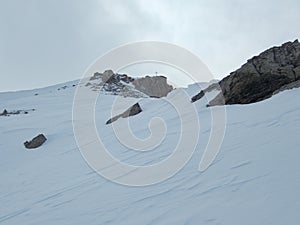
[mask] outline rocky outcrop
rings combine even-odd
[[[223,93],[224,104],[245,104],[257,102],[263,100],[272,96],[275,91],[288,84],[297,81],[300,77],[300,44],[297,40],[293,42],[288,42],[279,47],[273,47],[247,61],[242,67],[220,81],[219,84]],[[209,103],[209,105],[217,105],[222,104],[221,97],[217,96],[214,100]]]
[[[118,83],[122,81],[126,83],[129,83],[135,80],[133,78],[128,76],[125,74],[116,74],[111,70],[107,70],[102,73],[103,74],[96,72],[94,75],[91,79],[91,80],[95,80],[96,79],[101,78],[101,82],[100,85],[102,85],[106,83],[109,84],[114,84]]]
[[[115,73],[111,70],[107,70],[102,73],[96,72],[90,79],[86,86],[90,87],[92,90],[97,91],[103,92],[106,94],[118,95],[126,97],[130,97],[139,98],[148,97],[145,94],[135,89],[134,88],[131,84],[132,81],[134,81],[134,78],[130,77],[125,74],[119,74]]]
[[[30,141],[28,141],[24,142],[24,146],[28,149],[32,149],[40,147],[47,139],[43,134],[39,134],[39,135],[35,137]]]
[[[30,112],[35,111],[35,109],[23,110],[15,110],[9,111],[5,109],[4,110],[1,114],[0,112],[0,116],[6,116],[15,115],[24,114],[28,114]]]
[[[158,98],[167,96],[167,94],[173,90],[173,87],[167,83],[167,78],[163,76],[157,76],[149,77],[151,76],[147,76],[143,78],[136,79],[133,81],[133,85],[134,85],[136,89],[142,92],[151,97],[158,97]]]
[[[278,94],[280,92],[291,89],[295,88],[299,88],[300,86],[300,79],[296,81],[283,86],[279,89],[274,92],[273,95]]]
[[[153,77],[147,76],[143,78],[133,78],[125,74],[121,74],[115,73],[111,70],[107,70],[102,73],[95,73],[90,79],[86,86],[90,86],[93,90],[98,91],[98,90],[115,95],[119,95],[127,97],[134,97],[138,98],[145,97],[162,97],[166,96],[169,92],[173,90],[173,87],[167,83],[166,77],[160,76],[155,76]]]
[[[192,97],[191,102],[194,102],[202,98],[205,94],[214,90],[220,91],[221,89],[219,84],[218,83],[214,83],[212,84],[203,90],[202,90],[196,95]]]
[[[143,111],[142,110],[139,104],[140,103],[136,103],[124,112],[123,113],[118,115],[114,117],[113,117],[106,122],[106,124],[110,124],[115,121],[119,119],[120,118],[125,118],[139,114],[139,113]]]
[[[1,112],[0,116],[7,116],[8,114],[8,112],[5,108],[2,113]]]

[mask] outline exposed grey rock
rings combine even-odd
[[[120,96],[129,97],[140,98],[147,97],[145,94],[137,90],[131,85],[129,84],[135,79],[124,74],[119,74],[115,73],[111,70],[107,70],[102,73],[97,72],[91,77],[89,81],[85,86],[88,86],[92,88],[92,90],[97,91],[105,92],[105,94],[120,95]]]
[[[125,118],[139,114],[139,113],[143,111],[142,110],[139,104],[140,103],[136,103],[124,112],[123,113],[113,117],[106,122],[106,124],[109,124],[119,119],[120,118]]]
[[[119,85],[123,85],[120,82],[130,83],[130,82],[134,81],[134,78],[131,77],[126,75],[127,74],[121,74],[115,73],[111,70],[107,70],[102,73],[96,72],[90,79],[90,81],[95,80],[100,80],[99,86],[100,85],[104,85],[105,83],[112,84],[116,84],[120,83]]]
[[[139,98],[144,97],[162,97],[166,96],[169,92],[173,90],[173,87],[167,83],[166,77],[162,76],[155,76],[153,77],[147,76],[144,78],[137,78],[135,79],[125,74],[121,74],[115,73],[111,70],[107,70],[103,73],[96,72],[90,79],[86,86],[90,86],[93,90],[97,91],[98,90],[115,95],[119,95],[127,97],[135,97]]]
[[[219,84],[221,88],[225,104],[245,104],[257,102],[265,99],[271,97],[276,90],[287,84],[294,82],[300,78],[300,44],[297,40],[293,42],[288,42],[279,47],[273,47],[247,61],[242,67],[220,81]],[[220,100],[220,96],[218,96],[208,104],[210,105],[216,105],[221,104]]]
[[[206,105],[207,107],[212,106],[219,105],[223,105],[225,104],[225,100],[223,95],[221,91],[214,99],[209,102],[210,103]]]
[[[137,90],[141,91],[142,92],[151,97],[163,97],[167,96],[167,94],[173,90],[173,87],[167,83],[167,78],[163,76],[157,76],[149,77],[151,76],[147,76],[143,78],[134,79],[133,84]]]
[[[3,112],[1,115],[5,116],[9,113],[8,112],[5,108]]]
[[[102,82],[104,83],[109,82],[107,83],[111,83],[116,79],[117,81],[117,76],[115,76],[114,72],[111,70],[106,70],[102,75]]]
[[[24,142],[24,145],[27,149],[31,149],[40,147],[47,139],[43,134],[39,134],[39,135],[35,137],[30,141],[28,141]]]
[[[278,94],[278,93],[283,91],[286,90],[292,89],[295,88],[299,88],[300,86],[300,79],[296,81],[283,86],[279,89],[274,92],[273,95]]]
[[[205,94],[206,93],[210,92],[211,91],[216,90],[220,91],[221,89],[219,84],[217,83],[213,83],[203,90],[202,90],[196,95],[192,97],[191,102],[194,102],[202,98]]]
[[[297,80],[300,79],[300,66],[297,67],[293,69],[295,74],[295,76]]]
[[[0,112],[0,116],[5,116],[16,115],[23,114],[27,114],[31,111],[35,111],[35,109],[21,110],[15,110],[9,111],[5,109],[1,114]]]
[[[205,94],[205,93],[202,89],[198,94],[192,97],[191,100],[192,103],[202,98]]]

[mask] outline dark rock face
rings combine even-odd
[[[202,98],[205,94],[205,93],[202,89],[198,94],[192,97],[191,100],[192,103]]]
[[[5,108],[3,112],[1,115],[5,116],[9,113],[8,112]]]
[[[120,118],[125,118],[139,114],[139,113],[143,111],[142,110],[139,104],[137,103],[136,103],[124,112],[123,113],[118,115],[114,117],[113,117],[106,122],[106,124],[110,124],[115,121],[119,119]]]
[[[242,67],[220,81],[219,84],[221,88],[225,104],[245,104],[257,102],[263,100],[272,96],[274,92],[283,86],[296,81],[300,78],[300,44],[297,40],[293,42],[288,42],[279,47],[273,47],[247,61]],[[217,100],[221,96],[217,96],[209,105],[217,105],[222,102]]]
[[[298,72],[300,64],[300,45],[298,41],[292,43],[290,42],[284,44],[280,47],[274,47],[247,61],[248,62],[235,72],[221,81],[220,84],[225,100],[225,104],[244,104],[256,102],[263,100],[272,96],[273,92],[285,85],[293,82],[300,78],[300,73]]]
[[[136,89],[142,92],[151,97],[158,97],[158,98],[167,96],[167,94],[173,90],[173,87],[167,83],[167,78],[163,76],[153,76],[155,77],[145,76],[147,77],[137,79],[133,81],[133,83]]]
[[[274,95],[282,91],[283,91],[295,88],[299,88],[300,86],[300,79],[296,81],[285,85],[280,88],[281,89],[276,90],[273,94]]]
[[[206,89],[202,90],[196,95],[192,97],[191,101],[192,103],[202,98],[205,94],[205,93],[215,90],[220,90],[220,87],[218,83],[214,83],[212,84],[208,87]]]
[[[113,83],[117,83],[121,81],[126,82],[124,83],[129,83],[133,81],[134,80],[133,78],[128,76],[125,74],[116,74],[111,70],[107,70],[102,74],[102,82],[104,83],[108,83],[112,84]],[[101,74],[97,74],[101,76]]]
[[[30,141],[28,141],[24,142],[24,145],[27,149],[31,149],[40,147],[47,139],[43,134],[40,134],[34,138]]]

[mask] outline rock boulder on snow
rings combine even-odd
[[[143,111],[142,110],[139,104],[140,103],[136,103],[124,112],[123,113],[113,117],[106,122],[106,124],[110,124],[115,121],[119,119],[120,118],[125,118],[139,114],[139,113]]]
[[[24,145],[27,149],[31,149],[40,147],[47,139],[43,134],[39,134],[39,135],[35,137],[30,141],[28,141],[24,142]]]
[[[2,113],[1,112],[0,116],[5,116],[9,113],[8,112],[5,108]]]
[[[5,110],[1,113],[0,112],[0,116],[7,116],[14,115],[25,114],[29,114],[27,113],[31,112],[35,111],[35,109],[21,110],[16,110],[8,111],[7,109],[3,109]]]

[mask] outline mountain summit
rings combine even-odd
[[[102,73],[96,72],[90,79],[86,84],[86,86],[90,86],[93,90],[98,91],[98,90],[103,91],[110,94],[117,95],[121,95],[121,96],[138,98],[145,97],[153,97],[158,98],[167,96],[167,94],[173,90],[173,87],[167,83],[167,78],[163,76],[148,76],[140,78],[134,78],[129,76],[125,74],[121,74],[115,73],[111,70],[107,70]]]

